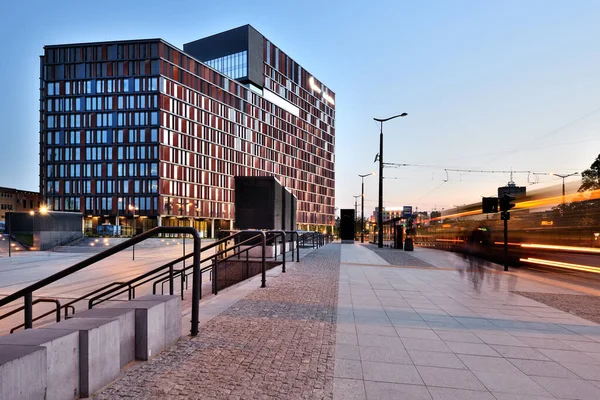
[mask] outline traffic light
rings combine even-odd
[[[504,212],[508,212],[511,208],[515,207],[515,203],[511,203],[515,200],[515,197],[505,194],[499,199],[500,209],[500,210]]]
[[[482,200],[482,213],[494,213],[498,212],[498,198],[494,197],[483,197]]]

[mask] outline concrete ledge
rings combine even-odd
[[[46,355],[47,351],[45,347],[37,346],[27,346],[8,344],[0,346],[0,399],[46,399],[47,374],[46,369],[47,362]]]
[[[172,344],[180,338],[181,326],[182,322],[181,321],[182,310],[181,297],[177,295],[147,295],[131,300],[134,301],[159,301],[165,303],[165,346]]]
[[[88,397],[118,376],[120,369],[120,342],[119,319],[89,318],[73,318],[40,328],[38,330],[70,330],[79,332],[79,381],[80,393],[82,397]]]
[[[135,310],[135,333],[136,331],[135,351],[136,359],[141,360],[148,360],[167,346],[179,339],[181,332],[181,298],[177,296],[147,295],[124,303],[114,304],[111,308],[122,309]]]
[[[46,348],[47,389],[46,394],[48,399],[79,399],[79,333],[71,330],[29,329],[8,336],[0,337],[0,345],[14,345],[41,346]]]
[[[95,308],[85,311],[79,312],[69,317],[70,318],[92,318],[113,319],[118,318],[119,322],[120,340],[120,368],[135,360],[135,310],[131,309],[105,308]]]

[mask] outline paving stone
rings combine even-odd
[[[335,359],[349,359],[360,360],[359,346],[340,344],[336,344]]]
[[[448,368],[465,369],[466,368],[462,361],[453,353],[433,352],[418,350],[407,350],[414,364],[418,366],[428,366]]]
[[[497,357],[484,356],[474,355],[457,355],[460,359],[470,370],[502,372],[518,371],[517,367],[516,367],[507,360],[503,358]]]
[[[558,363],[551,361],[528,360],[522,359],[509,359],[509,361],[527,375],[530,376],[537,376],[579,379],[577,375]],[[585,366],[578,364],[570,364],[576,369],[582,372],[587,371],[593,372],[589,376],[597,377],[596,379],[600,379],[600,368],[595,366],[588,365],[583,368]],[[595,369],[595,373],[589,369]],[[590,377],[585,379],[594,379]]]
[[[499,356],[499,354],[495,351],[489,345],[481,343],[475,343],[453,342],[447,341],[446,344],[454,353],[459,354],[481,355],[484,356]]]
[[[418,400],[431,400],[432,398],[425,386],[415,385],[401,384],[381,382],[365,381],[365,387],[368,400],[375,400],[405,399]]]
[[[359,346],[361,361],[368,361],[383,362],[401,364],[412,364],[410,356],[404,348],[390,348],[371,346]]]
[[[444,341],[462,342],[471,343],[482,343],[484,342],[474,334],[470,332],[464,331],[459,331],[439,330],[435,329],[436,334]]]
[[[338,378],[334,378],[333,387],[333,400],[366,400],[366,396],[364,384],[363,380],[344,379]]]
[[[523,395],[546,395],[550,394],[543,389],[544,385],[539,385],[531,378],[517,370],[518,371],[472,371],[477,377],[491,392],[508,393]]]
[[[459,389],[445,388],[429,387],[429,391],[433,398],[433,400],[497,400],[492,394],[488,392],[478,391]]]
[[[411,365],[396,364],[376,362],[363,361],[362,365],[363,367],[364,381],[374,381],[396,383],[401,383],[422,385],[423,382],[415,366]]]
[[[424,382],[428,386],[445,387],[450,388],[465,389],[486,391],[487,390],[471,371],[455,369],[431,367],[423,367],[419,366],[417,368]]]
[[[551,394],[562,399],[596,400],[600,398],[600,389],[591,383],[583,380],[567,379],[551,377],[532,377],[539,385],[543,387]]]

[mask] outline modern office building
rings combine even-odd
[[[230,228],[234,213],[234,176],[274,176],[298,198],[297,219],[299,229],[330,229],[334,223],[334,197],[335,93],[250,26],[248,25],[185,44],[183,51],[160,39],[138,40],[45,46],[40,70],[40,192],[51,210],[83,212],[88,229],[107,222],[132,226],[135,219],[138,231],[157,226],[192,225],[205,236],[211,236],[218,229]]]

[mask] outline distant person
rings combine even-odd
[[[480,227],[473,230],[468,238],[467,237],[464,257],[468,260],[469,266],[467,272],[473,284],[475,289],[479,290],[484,279],[485,275],[485,266],[486,262],[480,257],[488,251],[491,241],[491,236],[488,228]]]

